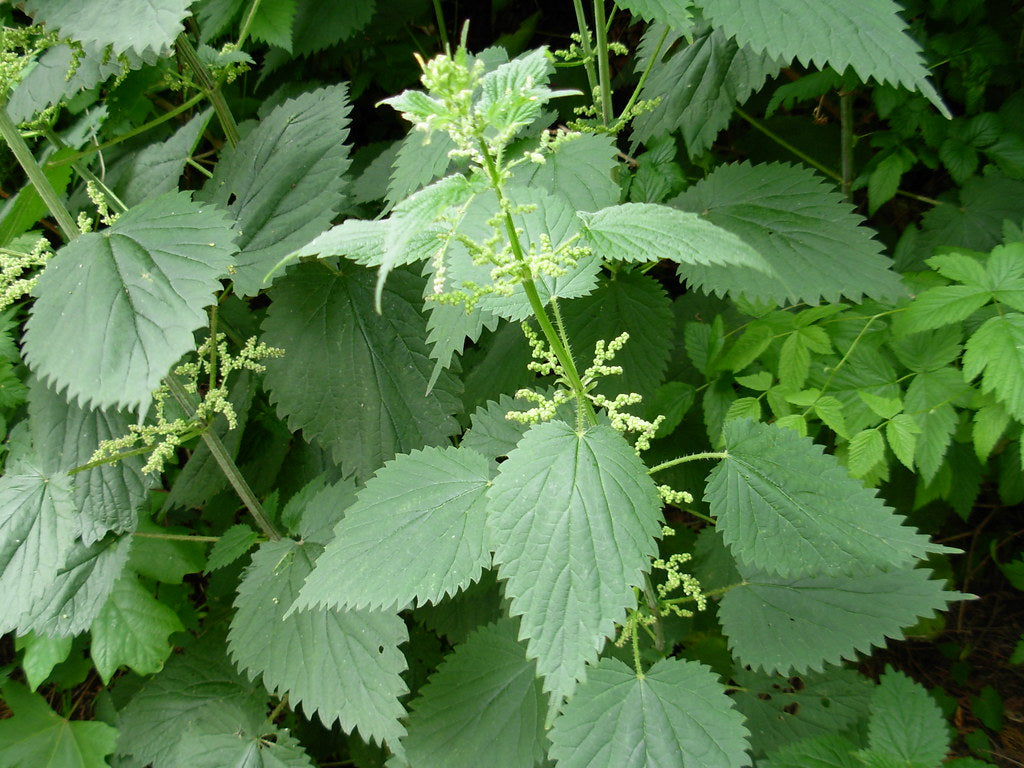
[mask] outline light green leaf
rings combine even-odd
[[[326,545],[333,537],[335,528],[346,512],[356,501],[356,484],[352,478],[346,478],[327,485],[326,475],[319,475],[292,496],[281,513],[281,520],[292,534],[301,540]]]
[[[665,259],[684,265],[719,265],[726,268],[746,268],[770,275],[771,270],[756,251],[729,232],[705,221],[695,214],[661,205],[644,203],[625,203],[591,213],[579,213],[584,225],[585,242],[603,259],[613,261],[640,262],[654,262]]]
[[[877,415],[883,419],[890,419],[903,410],[904,406],[902,400],[898,397],[891,397],[881,396],[868,391],[858,392],[858,394],[862,401]]]
[[[981,462],[987,461],[999,439],[1010,424],[1010,417],[1004,405],[997,401],[987,403],[978,409],[974,414],[972,436],[976,454]]]
[[[296,0],[276,0],[273,2],[259,5],[251,21],[250,34],[253,38],[281,48],[291,53],[292,49],[292,28],[296,11]]]
[[[101,441],[121,437],[133,421],[126,413],[84,409],[66,400],[34,377],[30,382],[29,422],[34,446],[46,471],[55,474],[67,471],[88,462]],[[75,474],[71,488],[76,520],[83,542],[88,545],[102,538],[109,531],[120,533],[135,529],[137,522],[137,511],[146,499],[149,484],[142,472],[143,458],[136,456]]]
[[[810,373],[810,352],[804,336],[797,330],[787,336],[780,349],[778,374],[780,383],[783,387],[799,389],[803,387]]]
[[[578,360],[585,366],[591,362],[597,341],[609,342],[624,332],[629,332],[629,339],[612,363],[623,367],[623,374],[603,378],[594,390],[611,398],[621,392],[637,392],[648,402],[662,381],[671,351],[674,321],[670,301],[656,280],[639,272],[621,271],[613,279],[605,281],[590,295],[562,305],[562,316]]]
[[[1010,414],[1019,421],[1024,421],[1024,314],[1010,313],[989,318],[967,341],[963,361],[963,373],[968,382],[981,375],[981,388],[983,392],[990,392],[1005,405]]]
[[[821,396],[813,404],[815,413],[821,421],[841,438],[849,439],[849,432],[846,427],[845,417],[840,401],[832,396]]]
[[[991,300],[991,292],[973,286],[963,285],[952,285],[930,288],[917,295],[907,308],[904,316],[900,317],[897,327],[901,333],[915,333],[958,323],[967,318]]]
[[[877,465],[884,462],[885,454],[885,441],[880,429],[867,429],[859,432],[851,438],[848,448],[848,460],[847,465],[852,478],[862,478],[869,474]]]
[[[941,581],[929,580],[929,571],[912,567],[883,571],[870,571],[847,577],[818,577],[790,580],[745,570],[743,585],[726,592],[719,607],[719,617],[733,653],[741,663],[773,673],[788,675],[792,671],[823,670],[825,664],[839,664],[842,659],[854,660],[857,654],[885,644],[885,638],[901,638],[902,628],[913,625],[917,619],[945,609],[948,603],[961,598],[958,593],[946,592]]]
[[[776,302],[837,302],[842,296],[858,302],[862,296],[885,300],[905,295],[899,278],[872,233],[833,187],[807,168],[779,163],[756,165],[743,163],[723,165],[673,200],[670,204],[699,215],[740,237],[763,257],[773,270],[770,279],[761,273],[728,265],[688,266],[683,276],[707,292],[741,294],[750,300]]]
[[[894,153],[888,155],[878,162],[868,178],[868,209],[869,215],[873,215],[882,205],[890,200],[896,195],[903,173],[909,169],[908,165],[901,153]]]
[[[578,433],[565,422],[554,421],[533,426],[502,465],[489,495],[487,530],[500,578],[505,579],[513,616],[522,616],[520,638],[528,640],[527,656],[537,659],[539,672],[545,679],[544,688],[557,698],[571,693],[587,662],[593,662],[627,608],[636,604],[632,589],[640,584],[656,548],[655,536],[659,533],[660,502],[654,484],[634,451],[620,434],[603,425]]]
[[[232,718],[230,732],[249,727],[254,717],[261,721],[265,715],[266,691],[255,689],[238,673],[224,654],[222,633],[213,632],[181,654],[172,656],[162,671],[146,680],[141,688],[119,712],[116,724],[119,731],[118,752],[123,755],[130,755],[141,765],[152,764],[153,768],[181,768],[175,757],[179,742],[185,738],[191,725],[207,720]]]
[[[54,667],[67,659],[71,651],[73,638],[69,636],[56,638],[30,633],[22,637],[15,638],[15,650],[25,650],[20,664],[30,688],[33,692],[48,678]]]
[[[480,82],[480,94],[474,105],[474,110],[492,130],[511,136],[515,131],[534,122],[539,116],[545,104],[555,95],[567,95],[574,92],[555,92],[545,87],[554,68],[547,49],[539,48],[501,65],[484,75]]]
[[[740,372],[754,362],[768,347],[774,339],[775,335],[773,329],[766,324],[752,323],[746,328],[737,341],[725,350],[722,355],[715,359],[713,366],[713,370]]]
[[[278,262],[328,227],[342,200],[345,181],[343,177],[349,166],[348,125],[349,104],[347,85],[337,85],[316,90],[285,101],[243,137],[237,147],[223,150],[212,177],[197,196],[205,201],[226,207],[239,234],[237,243],[241,249],[232,278],[237,292],[244,296],[254,295],[264,287],[264,279]]]
[[[227,271],[234,248],[227,219],[216,210],[190,202],[184,192],[154,198],[126,212],[108,229],[80,236],[59,250],[46,266],[35,289],[36,298],[25,334],[25,359],[40,377],[84,406],[128,408],[146,411],[153,392],[174,363],[195,345],[193,332],[209,322],[204,310],[221,286],[219,278]]]
[[[718,678],[708,667],[693,661],[666,659],[659,661],[640,677],[619,659],[605,658],[588,670],[587,678],[556,720],[551,733],[552,746],[549,754],[560,768],[645,768],[649,766],[678,766],[682,768],[738,768],[750,764],[746,753],[748,732]]]
[[[235,603],[236,610],[228,638],[228,647],[235,662],[253,678],[260,674],[267,689],[288,694],[292,702],[301,703],[308,716],[316,713],[329,728],[336,719],[347,732],[357,728],[363,736],[394,746],[405,731],[398,719],[405,713],[398,699],[409,690],[400,675],[407,665],[398,645],[409,640],[405,624],[396,614],[365,611],[320,610],[290,611],[322,547],[284,539],[261,544],[243,576]]]
[[[922,432],[921,428],[913,417],[907,414],[901,413],[893,417],[886,425],[886,435],[889,445],[897,459],[909,469],[913,471],[918,435]]]
[[[728,125],[736,105],[744,101],[781,68],[782,62],[737,43],[731,36],[721,30],[704,26],[694,35],[692,44],[685,44],[678,33],[670,33],[659,50],[658,45],[667,29],[656,23],[645,32],[638,51],[637,66],[641,72],[656,54],[657,58],[639,95],[642,100],[659,100],[655,108],[638,116],[634,122],[633,141],[646,143],[657,136],[680,131],[691,159],[698,157],[711,147],[719,132]],[[676,42],[677,50],[666,57]]]
[[[959,358],[962,351],[962,334],[959,325],[922,333],[903,336],[889,340],[888,345],[902,365],[916,373],[927,372],[946,367]],[[899,335],[899,331],[894,323],[893,332]]]
[[[486,764],[506,768],[530,768],[543,759],[546,742],[544,727],[546,704],[536,672],[536,663],[527,660],[524,647],[516,641],[514,623],[506,619],[475,631],[444,660],[412,703],[408,720],[408,733],[403,742],[408,760],[419,768],[478,768]]]
[[[0,763],[15,768],[104,768],[109,765],[104,757],[114,752],[118,730],[105,723],[96,721],[88,722],[67,720],[53,711],[42,696],[30,692],[19,683],[8,679],[0,687],[4,702],[14,714],[12,718],[0,721]]]
[[[789,578],[859,573],[871,568],[906,567],[929,552],[946,550],[930,543],[926,537],[901,524],[902,518],[884,504],[875,491],[850,478],[834,457],[824,453],[822,447],[787,430],[749,421],[729,421],[725,427],[727,456],[709,475],[705,494],[726,543],[740,562]]]
[[[273,401],[292,429],[303,429],[305,435],[330,450],[345,472],[366,479],[387,460],[397,454],[444,441],[459,428],[451,415],[461,407],[454,394],[457,384],[450,375],[443,373],[429,396],[425,395],[433,364],[426,351],[424,320],[419,310],[422,281],[407,272],[394,272],[383,291],[383,315],[373,312],[374,276],[365,269],[346,262],[338,273],[316,263],[298,265],[271,291],[272,303],[263,326],[265,343],[286,349],[286,357],[268,361],[265,379]],[[295,370],[305,371],[305,376],[294,376]],[[332,366],[323,366],[324,359],[332,360]]]
[[[61,35],[102,49],[110,45],[115,56],[127,51],[142,54],[148,51],[163,53],[184,28],[182,23],[188,15],[189,0],[27,0],[23,6],[36,22],[60,31]]]
[[[560,140],[543,164],[529,163],[521,164],[513,170],[512,183],[524,187],[539,187],[558,197],[564,198],[575,211],[593,211],[613,205],[618,201],[620,192],[618,185],[613,180],[613,173],[617,164],[615,143],[611,136],[584,133]]]
[[[434,131],[426,135],[417,130],[412,130],[402,141],[395,160],[387,189],[386,200],[393,206],[436,179],[447,175],[452,163],[449,152],[456,147],[446,132]]]
[[[724,421],[727,422],[738,419],[746,419],[754,421],[759,421],[762,415],[760,399],[755,397],[740,397],[731,402],[725,414]]]
[[[435,603],[476,581],[490,560],[485,533],[485,494],[490,484],[490,466],[486,457],[467,448],[430,448],[402,455],[384,465],[359,493],[355,502],[335,529],[335,537],[320,558],[296,601],[297,608],[324,607],[381,610],[400,610],[415,599],[417,604]],[[385,561],[403,564],[398,572],[381,566]]]
[[[899,15],[900,6],[892,0],[866,0],[853,4],[840,0],[762,0],[754,14],[742,0],[701,0],[698,4],[714,26],[719,27],[728,35],[735,36],[739,44],[788,60],[795,57],[804,65],[813,64],[820,68],[829,65],[839,73],[850,67],[864,80],[871,79],[921,92],[946,118],[951,116],[930,81],[919,45],[907,34],[907,25]]]
[[[210,551],[206,566],[205,572],[209,573],[213,571],[230,565],[249,551],[259,538],[258,534],[248,524],[236,524],[227,529],[213,546]]]
[[[168,635],[184,629],[175,611],[155,598],[139,581],[134,573],[126,572],[114,585],[113,590],[91,626],[90,654],[102,680],[107,684],[120,666],[125,665],[141,675],[150,675],[159,672],[172,649],[168,641]]]
[[[880,679],[872,700],[871,715],[868,725],[868,742],[871,749],[899,756],[901,764],[939,765],[946,756],[950,735],[939,706],[923,687],[904,674],[888,667]]]
[[[916,375],[908,386],[904,402],[905,412],[913,417],[921,430],[918,436],[914,457],[919,472],[926,482],[930,482],[943,462],[958,422],[958,417],[953,404],[961,398],[970,396],[970,390],[959,370],[953,366]]]

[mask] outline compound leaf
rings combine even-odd
[[[997,399],[1005,405],[1010,414],[1018,420],[1024,421],[1024,314],[1010,313],[989,318],[967,341],[963,361],[964,376],[969,381],[981,374],[981,391],[993,393]]]
[[[884,644],[886,637],[899,638],[903,627],[914,624],[918,617],[944,610],[946,605],[963,596],[945,591],[942,582],[928,579],[929,571],[911,568],[861,573],[855,576],[788,579],[742,569],[744,582],[725,594],[719,608],[719,618],[732,650],[741,663],[773,673],[785,674],[822,670],[825,664],[839,664],[842,659],[854,660],[856,654]]]
[[[605,640],[635,601],[633,590],[649,567],[659,531],[660,502],[652,480],[626,439],[606,425],[595,426],[580,433],[564,422],[554,421],[532,426],[502,466],[489,494],[488,531],[500,577],[505,580],[513,616],[522,616],[520,638],[528,640],[527,656],[537,659],[539,672],[545,679],[544,688],[558,698],[571,692],[584,671],[586,662],[594,662]]]
[[[412,703],[408,720],[408,734],[402,740],[410,764],[423,768],[476,768],[490,763],[504,768],[531,768],[543,758],[546,739],[544,727],[546,704],[536,672],[536,664],[526,658],[525,649],[517,640],[513,621],[505,619],[476,630],[444,660]]]
[[[551,733],[552,747],[549,753],[559,768],[644,768],[648,766],[679,766],[683,768],[738,768],[750,764],[746,753],[748,732],[718,678],[709,668],[697,662],[674,659],[662,659],[641,676],[617,658],[605,658],[588,671],[586,680],[555,721]]]
[[[163,52],[184,29],[183,21],[189,14],[189,0],[27,0],[24,6],[35,22],[60,31],[61,35],[102,49],[110,45],[115,56],[130,50],[140,55],[148,51]]]
[[[246,297],[259,292],[267,275],[281,259],[305,244],[328,227],[342,200],[345,183],[343,175],[349,167],[348,124],[349,103],[347,85],[335,85],[303,94],[278,106],[240,141],[236,148],[224,150],[211,178],[199,195],[205,200],[226,207],[240,233],[238,243],[241,250],[232,277],[236,291]]]
[[[398,699],[408,690],[400,675],[407,665],[398,645],[408,640],[405,624],[395,613],[329,609],[290,611],[322,547],[285,539],[264,543],[252,556],[252,563],[243,575],[235,605],[237,609],[228,637],[228,647],[235,662],[253,678],[260,674],[267,689],[288,693],[291,700],[302,705],[309,715],[315,712],[328,727],[337,719],[347,732],[357,727],[363,736],[394,745],[405,732],[398,719],[405,713]]]
[[[805,167],[779,163],[752,165],[747,163],[722,165],[670,202],[674,206],[696,213],[738,236],[761,255],[774,272],[768,275],[729,265],[709,264],[688,265],[681,275],[707,292],[740,294],[753,301],[805,303],[836,302],[844,296],[857,302],[863,295],[885,301],[905,294],[899,278],[869,229],[859,225],[863,221],[830,185]]]
[[[709,475],[705,495],[727,545],[739,561],[786,578],[850,574],[873,568],[905,567],[932,551],[947,551],[901,523],[901,519],[872,491],[850,477],[833,456],[824,453],[822,447],[794,432],[747,420],[735,420],[724,425],[728,456]]]
[[[125,665],[141,675],[150,675],[159,672],[172,649],[168,642],[168,635],[184,628],[175,612],[145,589],[133,573],[127,571],[114,585],[113,590],[91,626],[90,655],[104,683],[108,683],[119,667]]]
[[[43,697],[29,691],[19,683],[8,678],[0,688],[5,703],[13,713],[13,717],[0,722],[0,763],[16,768],[105,768],[108,764],[105,757],[114,752],[117,738],[117,730],[109,725],[98,721],[87,722],[67,720],[53,711]]]
[[[211,303],[235,250],[228,221],[221,212],[190,202],[186,193],[173,193],[152,199],[127,211],[108,229],[80,236],[59,250],[43,270],[33,294],[37,295],[25,333],[25,359],[45,381],[85,407],[124,407],[145,412],[159,381],[182,355],[195,347],[193,332],[208,322],[204,308]]]
[[[290,425],[330,450],[345,472],[367,480],[377,468],[396,454],[443,442],[459,428],[452,416],[461,406],[453,393],[458,384],[446,373],[442,373],[430,396],[425,395],[433,366],[426,350],[424,320],[419,311],[422,281],[405,271],[395,271],[382,291],[383,315],[373,312],[375,277],[365,269],[345,262],[339,272],[319,263],[299,264],[277,283],[271,293],[273,301],[263,326],[263,342],[286,349],[285,358],[268,361],[265,380],[273,400]]]
[[[892,0],[866,0],[853,4],[840,0],[761,0],[754,6],[740,0],[700,0],[699,5],[706,17],[739,43],[787,60],[796,57],[804,64],[814,64],[820,68],[829,65],[839,73],[850,67],[865,81],[870,79],[918,91],[928,98],[944,116],[951,117],[928,78],[928,73],[918,45],[907,33],[907,24],[899,17],[900,6]]]
[[[366,485],[335,530],[335,534],[300,593],[297,608],[323,606],[339,608],[402,609],[412,601],[435,604],[478,579],[483,568],[491,562],[485,534],[485,494],[491,483],[488,458],[467,448],[430,448],[401,455],[384,466]],[[397,571],[380,566],[388,561],[403,564]]]

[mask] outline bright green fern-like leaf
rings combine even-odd
[[[350,165],[347,140],[349,107],[347,86],[336,85],[303,94],[278,106],[241,140],[238,146],[223,152],[212,177],[197,197],[227,208],[239,233],[238,244],[241,250],[232,277],[236,291],[245,296],[255,295],[264,287],[264,279],[279,261],[328,227],[342,199],[346,182],[343,175]]]
[[[1005,405],[1010,414],[1020,421],[1024,421],[1024,314],[1010,313],[990,318],[967,341],[963,362],[964,375],[969,381],[981,375],[981,387],[983,392],[990,392]]]
[[[326,606],[340,608],[401,609],[414,600],[419,604],[435,603],[474,582],[490,562],[485,533],[485,494],[490,484],[489,463],[485,457],[467,448],[426,448],[399,456],[387,464],[368,482],[335,530],[335,538],[327,547],[301,592],[297,607]],[[398,572],[379,567],[382,562],[400,562],[402,566]]]
[[[944,609],[948,603],[963,596],[945,591],[942,582],[929,579],[927,570],[909,567],[884,571],[871,571],[853,576],[786,579],[743,569],[743,584],[734,588],[723,597],[719,610],[719,617],[733,653],[740,662],[770,673],[788,674],[822,670],[825,664],[839,664],[842,659],[853,660],[856,654],[884,644],[887,637],[899,638],[903,628],[914,624],[918,618]]]
[[[153,392],[174,363],[195,346],[193,332],[208,323],[205,307],[211,303],[234,252],[233,233],[224,214],[192,202],[181,192],[155,198],[127,211],[108,229],[80,236],[58,251],[44,270],[35,289],[36,300],[25,333],[25,359],[40,377],[84,406],[125,408],[147,410]]]
[[[707,292],[745,296],[749,300],[782,303],[837,301],[844,296],[856,301],[865,296],[882,300],[895,298],[905,293],[881,246],[835,190],[807,168],[781,163],[754,165],[744,163],[724,165],[671,201],[672,205],[696,213],[738,236],[761,255],[775,273],[771,276],[730,265],[689,264],[680,275]]]
[[[516,640],[514,623],[505,619],[477,630],[446,659],[412,702],[408,719],[408,733],[403,742],[409,763],[420,768],[476,768],[490,764],[507,768],[530,768],[543,758],[546,739],[544,728],[546,704],[536,672],[536,663],[527,659],[523,645]]]
[[[88,722],[68,720],[54,712],[42,696],[30,692],[19,683],[8,679],[0,687],[4,702],[13,713],[13,717],[0,722],[0,763],[16,768],[103,768],[108,765],[106,757],[114,752],[117,739],[117,730],[108,724],[96,721]]]
[[[725,432],[728,457],[710,473],[705,494],[725,541],[740,562],[789,578],[859,573],[872,568],[905,567],[932,551],[946,551],[909,527],[869,489],[849,477],[833,456],[824,453],[821,447],[793,432],[749,420],[727,422]]]
[[[302,705],[310,716],[315,712],[327,726],[337,720],[347,732],[357,728],[364,737],[394,745],[405,731],[398,721],[405,711],[397,699],[408,690],[400,675],[407,663],[397,646],[409,639],[404,622],[395,614],[368,611],[324,609],[290,611],[322,548],[318,545],[282,540],[263,544],[252,557],[252,563],[243,575],[235,605],[237,609],[228,638],[229,649],[237,664],[253,678],[260,674],[266,688],[288,694],[291,700]]]
[[[840,73],[850,66],[864,80],[872,79],[922,92],[946,117],[950,115],[931,83],[918,45],[907,33],[906,25],[899,16],[900,6],[892,0],[864,0],[852,4],[842,0],[759,0],[755,5],[739,0],[699,0],[698,5],[714,25],[743,44],[777,57],[787,59],[798,58],[803,64],[828,65]]]
[[[617,658],[605,658],[588,670],[587,678],[554,724],[551,734],[552,746],[550,754],[558,768],[644,768],[648,766],[677,766],[681,768],[739,768],[750,764],[746,753],[748,732],[714,673],[701,663],[663,658],[641,676]]]
[[[539,673],[545,678],[544,688],[557,698],[571,693],[577,680],[583,676],[586,662],[593,662],[618,622],[635,602],[632,588],[640,584],[656,548],[660,503],[654,484],[626,439],[607,426],[596,426],[579,434],[565,422],[554,421],[533,426],[503,464],[489,494],[487,527],[500,578],[505,579],[513,616],[522,616],[520,637],[528,641],[528,656],[537,659]]]
[[[168,641],[169,634],[185,629],[172,609],[155,598],[139,581],[135,574],[128,571],[116,582],[110,595],[91,626],[91,638],[90,655],[104,683],[108,683],[119,667],[125,665],[141,675],[150,675],[159,672],[172,649]]]
[[[61,35],[102,49],[110,45],[115,55],[129,50],[139,55],[148,52],[163,52],[183,29],[183,20],[188,17],[189,0],[26,0],[25,9],[33,18],[35,22],[60,31]]]
[[[443,373],[428,397],[425,393],[434,366],[426,351],[424,319],[419,311],[422,281],[405,271],[393,272],[383,291],[383,315],[375,314],[373,303],[375,276],[362,267],[346,262],[339,271],[319,263],[298,265],[274,286],[272,304],[265,319],[263,342],[286,349],[285,358],[268,361],[265,379],[273,400],[293,429],[299,429],[332,452],[344,471],[365,479],[395,454],[442,442],[459,428],[451,416],[461,407],[454,395],[457,385],[452,377]]]

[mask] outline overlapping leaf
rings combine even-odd
[[[702,264],[688,265],[680,275],[709,293],[744,295],[747,299],[780,303],[838,301],[843,296],[857,301],[863,296],[885,300],[904,294],[898,277],[882,253],[882,247],[838,193],[807,168],[779,163],[757,165],[739,164],[724,165],[671,201],[672,205],[698,214],[742,239],[768,262],[775,274],[769,277],[744,267]]]
[[[754,6],[741,0],[700,0],[698,4],[707,18],[727,35],[735,37],[739,43],[781,58],[798,58],[803,64],[830,65],[839,73],[851,66],[863,80],[873,79],[921,92],[948,118],[949,114],[928,78],[928,73],[919,46],[907,33],[907,26],[899,16],[900,6],[892,0],[865,0],[853,4],[840,0],[761,0]]]
[[[550,754],[559,768],[644,768],[648,766],[678,766],[682,768],[738,768],[750,764],[746,753],[748,732],[715,674],[701,663],[663,658],[641,676],[618,659],[605,658],[588,671],[587,678],[554,724],[551,734],[552,746]]]
[[[1015,418],[1024,421],[1024,314],[1010,313],[990,318],[967,341],[963,362],[964,375],[969,380],[981,375],[981,387],[983,392],[992,392]]]
[[[692,11],[688,4],[677,3],[672,0],[622,0],[621,7],[634,13],[649,21],[657,21],[678,29],[687,29],[691,23]]]
[[[491,560],[485,537],[485,494],[490,484],[488,459],[468,448],[430,448],[402,455],[385,465],[367,484],[335,530],[335,535],[301,590],[298,607],[401,609],[411,602],[435,603],[474,582]],[[403,565],[397,572],[380,566],[389,561]]]
[[[931,551],[946,551],[909,527],[869,489],[849,477],[833,456],[824,453],[821,447],[791,431],[742,419],[725,424],[727,457],[710,473],[705,494],[725,541],[739,561],[786,578],[850,574],[870,569],[908,566]]]
[[[25,9],[33,18],[35,22],[60,31],[62,35],[100,49],[110,45],[115,56],[129,50],[141,55],[147,51],[160,52],[167,48],[184,28],[183,21],[188,17],[189,0],[26,0]]]
[[[743,569],[744,584],[733,589],[724,596],[719,607],[719,619],[732,651],[741,663],[771,673],[788,674],[822,670],[825,664],[835,665],[884,644],[886,639],[901,637],[903,628],[914,624],[918,618],[944,609],[948,603],[963,596],[945,591],[942,582],[929,579],[928,570],[911,568],[875,571],[852,576],[788,579]]]
[[[594,662],[614,624],[635,601],[632,588],[639,584],[656,549],[660,503],[652,480],[626,440],[608,426],[597,426],[579,434],[565,422],[553,421],[532,427],[502,466],[489,495],[488,531],[500,577],[506,581],[506,595],[511,598],[511,614],[522,616],[520,637],[528,640],[528,656],[537,659],[539,673],[545,678],[544,688],[557,698],[571,693],[587,662]]]
[[[613,179],[613,172],[616,166],[616,148],[612,137],[585,133],[559,142],[543,164],[527,163],[520,165],[513,171],[512,184],[523,187],[538,186],[559,197],[565,199],[574,210],[593,211],[613,205],[618,201],[620,189]]]
[[[872,709],[868,727],[868,744],[871,751],[898,756],[901,765],[940,765],[946,756],[949,739],[949,732],[938,704],[928,691],[905,674],[887,667],[872,698]]]
[[[341,202],[346,181],[342,176],[349,167],[348,124],[348,93],[346,85],[336,85],[305,93],[278,106],[233,149],[223,151],[214,173],[200,194],[203,199],[227,207],[240,234],[237,245],[241,248],[233,278],[236,291],[245,296],[257,294],[264,285],[264,278],[281,259],[305,244],[329,226],[335,211]]]
[[[329,449],[345,471],[365,479],[395,454],[442,442],[458,428],[451,416],[460,406],[453,393],[458,385],[449,375],[443,373],[429,396],[425,395],[433,364],[426,351],[424,321],[418,309],[422,282],[405,271],[394,272],[383,290],[383,315],[376,314],[373,308],[374,274],[347,262],[339,272],[317,263],[299,265],[277,284],[271,294],[274,300],[264,324],[263,342],[286,349],[285,358],[267,361],[266,381],[273,400],[290,425]]]
[[[323,550],[319,545],[282,540],[263,544],[254,555],[240,585],[228,641],[231,656],[252,678],[260,674],[267,689],[287,692],[292,702],[301,703],[308,714],[316,713],[327,726],[337,720],[347,732],[357,728],[363,736],[394,745],[405,732],[398,720],[405,712],[398,698],[408,690],[400,675],[407,663],[397,646],[409,639],[404,622],[395,614],[353,610],[322,609],[290,611],[315,559]]]
[[[183,192],[155,198],[127,211],[110,228],[78,237],[63,248],[49,261],[35,289],[36,300],[25,333],[25,357],[32,369],[55,388],[85,406],[146,409],[160,380],[184,353],[194,348],[193,332],[208,322],[204,308],[212,302],[235,248],[231,241],[234,235],[225,216],[213,208],[192,203]]]
[[[511,768],[530,768],[543,758],[546,739],[544,728],[546,704],[536,672],[536,663],[527,660],[524,647],[516,641],[513,622],[506,619],[477,630],[443,662],[412,704],[408,722],[408,733],[403,742],[409,762],[419,768],[475,768],[490,764]]]
[[[29,121],[36,113],[88,89],[121,72],[122,60],[105,55],[102,47],[90,45],[84,47],[84,54],[79,57],[73,74],[68,77],[75,54],[69,45],[61,43],[50,48],[40,55],[35,64],[11,90],[6,108],[11,118],[17,123]]]

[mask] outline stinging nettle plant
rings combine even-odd
[[[311,745],[339,724],[351,764],[400,766],[744,766],[767,755],[778,766],[836,753],[864,765],[897,758],[928,766],[941,761],[947,741],[938,711],[921,687],[891,670],[874,686],[842,666],[962,597],[931,577],[925,559],[954,551],[930,542],[818,444],[708,385],[696,420],[687,416],[694,388],[665,376],[675,344],[672,293],[702,292],[766,314],[840,313],[840,300],[906,301],[900,278],[843,197],[802,165],[725,163],[677,194],[617,162],[619,132],[655,153],[677,131],[691,158],[704,153],[740,101],[793,58],[920,92],[945,111],[892,1],[816,3],[820,17],[789,1],[753,20],[737,1],[619,3],[649,24],[636,59],[639,81],[620,114],[613,109],[605,4],[594,3],[593,35],[578,2],[579,33],[570,51],[467,51],[466,42],[420,63],[422,87],[382,101],[413,125],[373,193],[374,160],[353,178],[348,142],[349,88],[339,84],[276,94],[248,121],[236,125],[225,86],[254,60],[242,52],[247,37],[312,53],[311,2],[282,19],[258,2],[238,9],[239,35],[219,52],[209,46],[234,18],[224,3],[199,2],[186,35],[187,3],[124,3],[124,19],[97,27],[95,3],[28,0],[23,9],[43,29],[5,33],[12,64],[0,128],[38,196],[65,242],[52,252],[22,231],[3,243],[4,297],[23,308],[28,411],[11,431],[0,491],[0,587],[14,598],[0,610],[0,631],[16,634],[25,681],[34,689],[82,643],[108,693],[91,724],[71,720],[78,764],[98,765],[115,752],[121,766],[314,765]],[[126,151],[105,178],[92,167],[86,129],[59,131],[44,117],[31,128],[51,147],[33,154],[13,121],[71,99],[76,76],[96,85],[116,74],[153,71],[214,110],[194,113],[162,141]],[[695,370],[727,371],[752,387],[768,340],[725,348],[721,326],[692,324],[679,341]],[[2,686],[15,718],[0,725],[0,754],[27,761],[34,747],[4,745],[18,723],[41,734],[68,721],[10,677]],[[551,86],[557,64],[583,67],[591,100],[564,127],[555,110],[581,91]],[[211,171],[192,157],[214,114],[225,142]],[[53,170],[70,166],[87,187],[76,219]],[[886,725],[898,717],[921,726],[917,747]],[[191,193],[178,188],[186,162],[204,178]],[[366,20],[332,18],[343,41]],[[176,585],[205,572],[197,600]],[[683,83],[715,93],[688,102]],[[816,353],[824,342],[809,330],[804,341]]]

